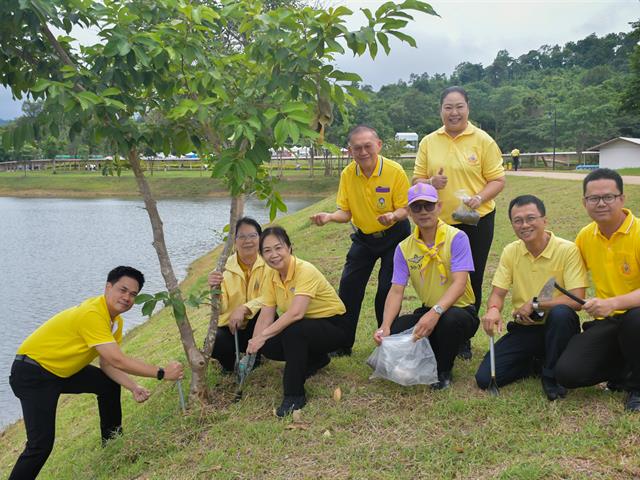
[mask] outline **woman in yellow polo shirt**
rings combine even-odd
[[[212,357],[219,361],[224,373],[231,373],[234,367],[235,355],[235,346],[234,335],[237,330],[240,351],[245,352],[249,340],[252,336],[259,312],[262,305],[260,298],[260,292],[264,282],[267,269],[262,258],[258,255],[259,239],[262,229],[257,221],[248,217],[243,217],[236,222],[235,251],[228,259],[225,266],[224,273],[214,271],[209,274],[209,286],[216,288],[221,287],[221,310]]]
[[[466,233],[470,242],[475,269],[469,276],[475,297],[475,307],[478,312],[482,298],[482,283],[486,264],[493,237],[495,217],[495,205],[494,198],[503,190],[505,183],[503,163],[500,150],[495,141],[485,132],[468,121],[469,105],[467,92],[463,88],[454,86],[444,90],[440,98],[442,127],[424,137],[420,143],[415,163],[413,182],[425,182],[435,186],[443,206],[440,217],[443,221],[458,228]],[[468,225],[454,219],[452,215],[461,202],[457,195],[463,189],[469,198],[464,203],[480,215],[480,219],[477,225]],[[466,342],[462,347],[460,353],[463,358],[471,358],[470,344]]]
[[[247,347],[247,353],[262,353],[265,357],[286,362],[283,376],[284,398],[276,413],[280,418],[304,406],[306,402],[304,386],[305,380],[330,362],[328,354],[343,345],[348,337],[348,323],[344,315],[345,307],[335,291],[320,271],[310,263],[293,256],[291,243],[287,233],[282,227],[276,226],[265,229],[260,238],[260,254],[271,269],[262,290],[263,305],[254,330],[254,334]],[[276,309],[280,315],[276,320]]]

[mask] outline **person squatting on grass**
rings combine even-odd
[[[245,352],[249,340],[252,336],[262,303],[260,298],[262,289],[268,274],[268,270],[262,257],[258,255],[259,245],[259,238],[262,231],[261,227],[257,221],[248,217],[243,217],[236,222],[235,253],[228,258],[223,272],[214,271],[209,274],[208,281],[210,288],[221,288],[221,309],[212,357],[219,361],[224,373],[230,373],[234,370],[235,354],[234,333],[238,334],[239,351]]]
[[[596,296],[587,300],[583,308],[594,320],[583,323],[583,332],[573,337],[557,363],[556,375],[559,382],[569,388],[588,386],[607,381],[611,389],[624,389],[629,392],[625,404],[625,410],[639,412],[640,408],[640,228],[637,217],[624,207],[625,200],[622,177],[616,172],[605,168],[595,170],[588,174],[583,181],[583,205],[593,221],[582,229],[577,236],[576,242],[594,284]]]
[[[268,277],[262,287],[262,307],[252,337],[247,346],[247,354],[260,353],[269,359],[285,361],[283,380],[284,401],[276,411],[277,416],[283,417],[305,406],[306,400],[304,386],[306,379],[331,362],[328,353],[344,345],[350,334],[345,314],[345,306],[333,288],[319,270],[311,264],[294,256],[288,234],[282,227],[274,226],[265,229],[260,238],[259,248],[261,255],[270,268]],[[281,315],[276,319],[276,309]]]
[[[379,345],[387,335],[398,333],[415,326],[414,339],[428,337],[436,357],[439,381],[431,386],[435,389],[444,389],[450,387],[454,361],[460,344],[470,338],[478,328],[479,321],[474,305],[474,296],[469,277],[474,267],[468,238],[465,233],[439,219],[443,205],[438,199],[438,193],[434,187],[425,183],[417,183],[408,190],[408,201],[411,218],[416,225],[413,234],[399,244],[395,249],[392,285],[386,300],[382,327],[374,333],[374,341]],[[423,305],[411,314],[399,317],[404,291],[409,279]]]
[[[347,255],[339,287],[339,295],[346,307],[350,330],[347,340],[335,354],[340,355],[350,355],[355,339],[358,321],[367,283],[377,260],[380,259],[377,290],[375,298],[375,311],[378,327],[382,324],[385,301],[391,285],[394,251],[399,242],[410,234],[407,207],[408,178],[401,165],[379,155],[383,144],[376,131],[368,126],[360,125],[351,130],[347,140],[349,151],[354,160],[342,171],[337,196],[337,210],[332,213],[320,212],[310,217],[312,223],[322,226],[330,222],[345,223],[351,221],[357,230],[351,235],[352,243]]]
[[[469,273],[475,298],[474,306],[479,313],[482,297],[482,286],[485,268],[493,238],[495,218],[495,198],[505,187],[505,176],[501,152],[495,141],[485,132],[469,122],[469,104],[467,92],[463,88],[454,86],[446,89],[442,92],[440,100],[442,127],[424,137],[420,143],[415,162],[413,183],[424,182],[433,185],[437,190],[442,207],[440,217],[443,221],[465,232],[469,239],[475,268]],[[463,190],[470,196],[464,203],[480,215],[480,219],[477,225],[466,225],[451,216],[461,202],[456,195],[459,190]],[[469,340],[460,345],[460,356],[465,359],[470,359],[472,355]]]
[[[509,219],[518,239],[504,248],[492,282],[493,288],[488,300],[486,312],[482,319],[484,331],[490,336],[502,331],[503,321],[501,314],[507,294],[511,289],[513,309],[511,313],[512,320],[507,325],[507,333],[498,340],[495,346],[495,370],[497,386],[501,387],[534,373],[536,363],[542,364],[542,387],[548,399],[552,401],[566,395],[566,389],[556,381],[555,369],[556,363],[571,338],[579,332],[579,319],[575,311],[581,306],[554,288],[553,297],[545,300],[536,298],[546,282],[553,276],[559,285],[580,298],[584,298],[588,280],[585,268],[579,251],[574,243],[557,237],[550,231],[546,230],[547,222],[545,204],[534,195],[521,195],[510,201],[508,213]],[[481,389],[488,388],[491,380],[490,357],[486,354],[476,373],[476,382]]]
[[[120,348],[123,325],[121,314],[129,311],[144,283],[143,273],[131,267],[119,266],[109,272],[103,295],[91,298],[50,318],[31,334],[20,346],[11,369],[10,386],[21,403],[27,437],[26,447],[18,459],[9,478],[13,480],[35,479],[51,452],[54,444],[56,411],[59,397],[64,393],[92,393],[97,395],[101,434],[103,445],[114,436],[122,433],[121,422],[122,418],[120,394],[121,385],[130,390],[137,403],[145,402],[151,393],[135,382],[128,374],[167,380],[177,380],[183,377],[183,366],[178,362],[172,361],[164,368],[151,365],[125,355]],[[89,364],[99,355],[100,368]]]

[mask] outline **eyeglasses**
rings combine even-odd
[[[589,205],[594,206],[598,205],[602,200],[606,204],[612,204],[616,199],[623,194],[607,194],[602,196],[595,195],[589,196],[584,197],[585,200]]]
[[[513,218],[511,221],[512,224],[519,227],[524,225],[525,223],[527,224],[531,224],[537,220],[543,217],[542,215],[538,216],[530,215],[531,216],[523,217],[525,218],[519,217]]]
[[[349,145],[349,149],[350,148],[352,152],[357,153],[363,151],[372,151],[376,148],[376,144],[370,143],[368,143],[364,145]]]
[[[430,212],[434,210],[436,206],[436,203],[430,202],[417,202],[409,204],[410,211],[417,214],[418,212],[419,214],[421,210],[427,211],[425,212]]]
[[[260,235],[256,232],[248,234],[241,234],[236,236],[236,239],[243,241],[246,240],[253,240],[258,238],[259,236]]]

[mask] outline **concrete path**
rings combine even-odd
[[[534,170],[526,170],[512,171],[506,171],[506,175],[513,176],[533,177],[542,178],[550,178],[572,180],[582,181],[588,172],[583,173],[561,172]],[[622,176],[624,184],[640,185],[640,176]]]

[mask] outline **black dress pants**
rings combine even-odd
[[[454,306],[445,311],[438,321],[430,336],[428,337],[436,359],[439,373],[452,371],[453,366],[460,344],[472,337],[479,325],[479,320],[474,307],[470,306],[462,308]],[[391,334],[399,333],[415,326],[421,318],[431,307],[422,307],[417,309],[411,314],[400,316],[393,323],[391,327]]]
[[[549,312],[545,324],[537,325],[524,325],[511,321],[507,325],[507,333],[497,341],[495,346],[496,382],[500,387],[529,376],[534,373],[532,366],[536,358],[543,363],[542,375],[551,378],[556,378],[555,370],[557,362],[570,340],[580,329],[578,316],[574,310],[564,304],[553,307]],[[475,375],[478,386],[483,389],[488,388],[491,379],[490,362],[490,354],[486,353]]]
[[[470,281],[475,298],[475,305],[476,311],[479,312],[482,301],[482,289],[484,273],[494,234],[495,216],[497,211],[493,211],[481,218],[477,225],[454,224],[453,226],[465,232],[469,239],[474,265],[474,272],[470,272]]]
[[[267,358],[286,362],[283,377],[284,396],[300,396],[305,394],[304,385],[309,365],[316,364],[330,352],[336,350],[345,344],[348,334],[347,320],[345,315],[316,319],[304,318],[290,325],[277,335],[266,341],[259,352]]]
[[[224,370],[231,371],[234,369],[235,361],[235,339],[228,326],[222,326],[217,329],[215,342],[212,353],[212,357],[218,360]],[[249,341],[252,337],[257,319],[260,311],[247,323],[246,328],[237,330],[238,334],[239,351],[245,353]]]
[[[12,390],[21,403],[27,437],[26,447],[18,459],[9,478],[13,480],[35,479],[53,449],[55,434],[55,424],[57,404],[61,394],[66,393],[76,394],[81,393],[92,393],[97,395],[100,419],[101,436],[104,442],[120,432],[122,416],[120,398],[120,385],[109,378],[101,369],[91,365],[85,367],[77,373],[67,378],[58,377],[38,365],[16,360],[12,365],[10,383]]]
[[[640,308],[633,308],[623,314],[615,315],[599,320],[590,321],[583,324],[583,332],[572,338],[558,362],[556,368],[556,376],[559,383],[568,388],[575,388],[594,385],[602,382],[611,380],[616,382],[624,381],[626,390],[640,391]]]
[[[405,219],[386,230],[375,234],[364,234],[359,231],[351,235],[352,244],[348,253],[339,286],[339,295],[345,306],[349,327],[349,334],[345,345],[339,347],[352,347],[355,341],[357,325],[367,284],[377,260],[381,260],[378,276],[378,282],[375,300],[375,312],[378,326],[382,325],[384,306],[393,275],[393,259],[396,246],[411,233],[409,221]]]

